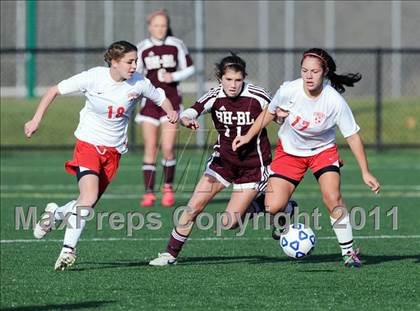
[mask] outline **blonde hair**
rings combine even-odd
[[[173,36],[173,32],[171,27],[170,26],[170,19],[167,11],[163,9],[159,10],[154,11],[147,16],[146,20],[148,25],[150,25],[151,21],[157,16],[162,16],[166,18],[167,22],[168,29],[167,30],[166,36]]]

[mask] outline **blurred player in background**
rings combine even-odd
[[[267,166],[271,161],[271,149],[265,128],[253,139],[236,151],[232,150],[232,141],[236,136],[247,132],[259,114],[267,107],[271,100],[271,96],[262,88],[245,82],[246,72],[246,62],[236,55],[233,54],[222,59],[216,69],[216,76],[220,84],[218,87],[212,89],[198,100],[192,107],[184,111],[181,115],[181,124],[187,128],[196,129],[200,126],[196,118],[206,113],[211,113],[214,125],[218,133],[218,138],[214,147],[214,151],[207,164],[204,174],[196,186],[187,208],[180,217],[179,222],[172,231],[165,253],[160,254],[148,264],[155,266],[163,266],[176,263],[176,259],[191,232],[195,219],[205,208],[215,195],[232,184],[234,188],[222,219],[223,225],[227,228],[235,228],[240,218],[251,208],[256,207],[252,212],[260,212],[262,207],[251,203],[259,192],[258,188],[267,178]]]
[[[178,88],[179,82],[188,78],[194,73],[193,63],[187,49],[181,40],[172,36],[168,14],[163,9],[150,14],[147,19],[150,38],[143,40],[137,45],[139,58],[137,70],[144,73],[154,86],[162,88],[178,112],[182,111],[182,98]],[[142,124],[144,146],[143,173],[145,192],[140,203],[140,207],[149,207],[154,205],[156,198],[154,190],[156,166],[159,138],[159,128],[161,131],[160,144],[162,152],[163,178],[162,198],[161,204],[166,207],[174,206],[175,200],[172,184],[174,180],[176,163],[175,150],[177,124],[168,123],[164,111],[149,100],[145,100],[139,113],[135,118],[136,122]]]
[[[165,95],[165,91],[156,88],[136,70],[137,64],[137,47],[128,42],[120,41],[111,44],[103,57],[109,67],[96,67],[71,77],[50,88],[42,98],[32,119],[25,124],[24,129],[25,135],[29,138],[36,132],[49,106],[57,95],[81,92],[86,96],[86,104],[80,112],[80,121],[75,133],[77,140],[75,147],[73,159],[65,163],[65,169],[70,173],[76,175],[80,193],[78,198],[60,207],[54,203],[47,204],[44,214],[34,230],[34,236],[39,239],[43,238],[53,227],[56,221],[67,219],[67,226],[65,233],[63,247],[55,265],[55,270],[62,270],[74,264],[76,257],[76,245],[84,227],[90,210],[82,207],[93,207],[102,195],[116,173],[121,155],[127,151],[127,136],[128,120],[135,106],[142,97],[146,97],[166,112],[166,117],[170,123],[176,123],[178,115]]]
[[[337,147],[335,141],[335,129],[337,125],[350,147],[360,167],[364,182],[369,186],[374,193],[379,193],[380,185],[374,176],[370,173],[361,137],[358,133],[360,128],[356,123],[351,110],[341,94],[345,91],[344,86],[352,86],[361,79],[361,74],[352,74],[340,75],[336,74],[336,64],[330,55],[322,49],[313,48],[304,53],[301,62],[301,78],[296,80],[283,83],[275,95],[271,103],[260,115],[251,128],[245,135],[236,137],[232,145],[232,150],[239,150],[242,146],[247,144],[267,126],[269,122],[276,118],[284,122],[278,133],[279,139],[274,159],[271,165],[272,174],[269,179],[265,202],[266,208],[272,215],[285,208],[290,197],[304,176],[306,171],[309,167],[319,183],[324,203],[329,211],[331,222],[342,252],[344,264],[349,267],[361,267],[358,251],[353,250],[353,234],[347,210],[342,199],[340,187],[340,162]]]

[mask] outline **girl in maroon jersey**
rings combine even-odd
[[[181,125],[196,130],[199,126],[197,118],[204,113],[211,113],[214,125],[218,133],[218,139],[214,146],[214,151],[207,164],[204,174],[199,181],[189,202],[186,210],[184,210],[170,236],[166,251],[148,264],[155,266],[162,266],[176,263],[176,259],[184,244],[191,232],[195,219],[205,208],[215,195],[232,184],[234,190],[224,213],[222,221],[225,228],[233,228],[238,225],[238,220],[243,216],[258,193],[258,187],[266,176],[266,166],[271,162],[271,152],[266,130],[262,130],[258,136],[238,151],[231,150],[232,142],[236,135],[247,132],[258,115],[267,107],[271,100],[271,96],[262,88],[245,82],[246,72],[246,63],[239,57],[233,54],[224,58],[217,66],[217,78],[220,83],[218,87],[212,89],[198,100],[192,107],[184,111],[181,115]]]
[[[179,82],[186,79],[194,73],[194,67],[187,49],[180,39],[173,37],[169,25],[169,17],[165,11],[159,10],[150,14],[147,19],[149,32],[151,36],[138,44],[138,64],[137,71],[143,72],[155,87],[162,88],[178,112],[182,111],[182,99],[178,88]],[[175,201],[172,184],[174,179],[176,162],[174,148],[176,137],[177,125],[167,122],[164,111],[147,99],[143,104],[140,112],[136,117],[136,122],[142,124],[144,145],[143,172],[145,192],[140,203],[141,207],[148,207],[154,205],[156,198],[154,190],[156,165],[158,149],[159,129],[161,130],[161,142],[163,173],[164,184],[162,190],[163,194],[161,202],[163,206],[171,207]]]

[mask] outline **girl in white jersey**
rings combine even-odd
[[[341,248],[344,264],[350,267],[360,267],[361,263],[358,257],[358,251],[353,251],[353,236],[348,214],[341,195],[340,186],[340,162],[335,141],[335,127],[337,126],[347,141],[360,167],[364,181],[376,195],[380,191],[380,186],[376,178],[370,173],[362,141],[358,132],[360,128],[356,123],[349,107],[344,99],[340,94],[344,92],[343,85],[350,86],[361,79],[360,74],[337,75],[335,62],[327,52],[321,49],[314,48],[307,51],[303,54],[301,65],[301,78],[290,82],[286,82],[280,87],[268,108],[262,112],[246,135],[236,137],[232,144],[234,150],[248,142],[275,118],[284,123],[279,130],[279,139],[274,159],[271,165],[272,174],[269,179],[267,188],[274,191],[267,191],[265,203],[267,209],[272,215],[283,209],[309,167],[318,181],[324,202],[330,214],[331,222]],[[335,224],[340,218],[339,225]]]
[[[86,103],[80,114],[80,121],[75,133],[77,140],[75,147],[73,159],[65,163],[65,167],[68,172],[76,175],[80,193],[78,198],[60,207],[54,203],[48,203],[44,214],[34,230],[34,236],[39,239],[43,238],[53,227],[57,220],[65,220],[67,224],[64,239],[64,245],[55,265],[55,270],[63,270],[73,264],[76,258],[75,253],[76,246],[90,212],[99,199],[114,176],[117,170],[121,154],[126,152],[128,120],[135,106],[142,97],[147,97],[164,109],[170,122],[175,123],[178,117],[164,91],[153,86],[148,79],[136,72],[137,48],[129,42],[121,41],[112,44],[105,53],[104,58],[109,67],[96,67],[62,81],[57,85],[50,88],[42,98],[32,120],[28,121],[24,127],[25,135],[29,138],[37,131],[48,107],[53,101],[57,95],[81,92],[86,96]]]

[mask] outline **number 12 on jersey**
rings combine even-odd
[[[300,116],[297,116],[295,120],[291,123],[291,126],[296,128],[298,130],[303,131],[309,127],[310,123],[310,122],[303,120],[302,120]]]

